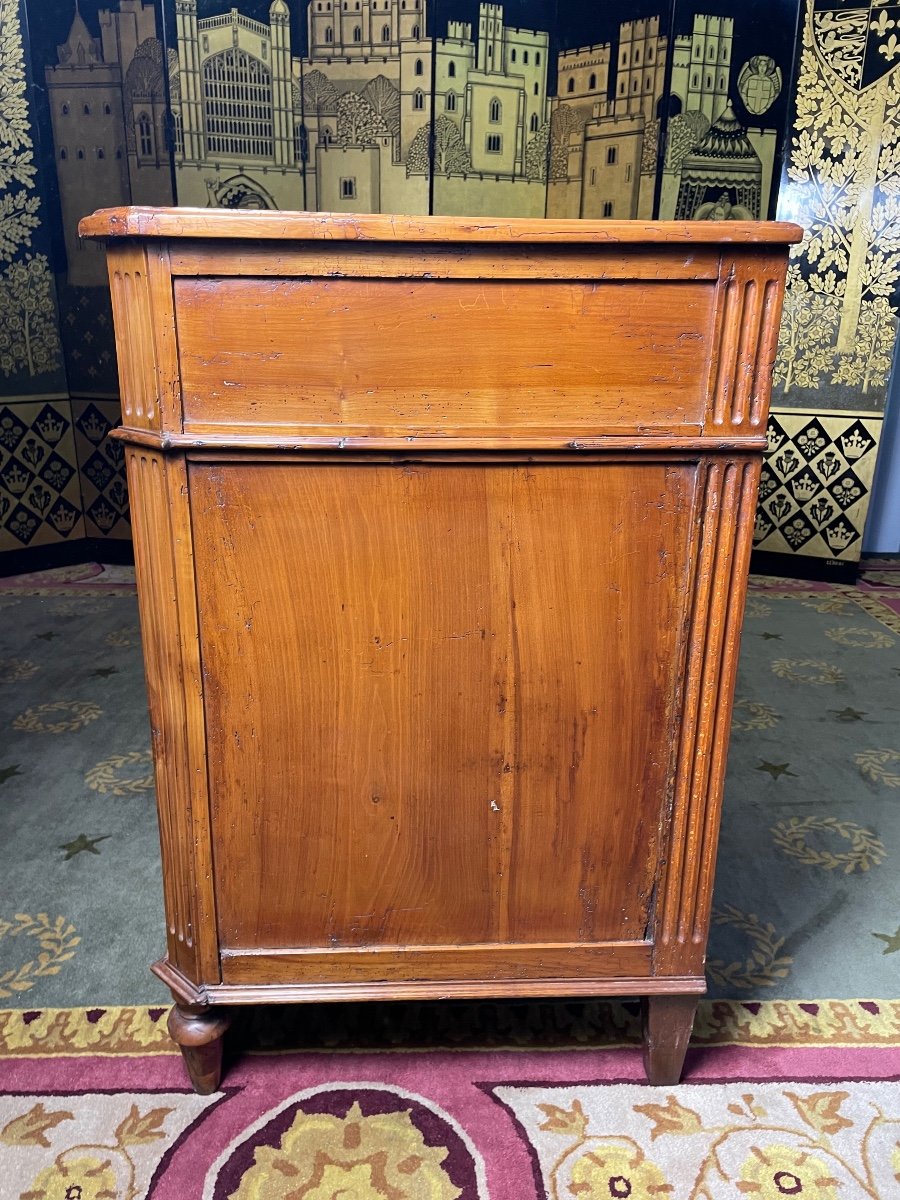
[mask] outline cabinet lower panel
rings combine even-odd
[[[621,943],[512,945],[430,946],[403,948],[384,947],[373,950],[312,950],[223,952],[221,977],[226,984],[372,982],[421,982],[527,980],[536,982],[565,976],[599,978],[650,975],[652,943],[646,942]]]
[[[209,768],[214,874],[220,948],[229,952],[317,950],[322,964],[365,963],[355,952],[407,947],[426,963],[435,946],[485,946],[485,961],[507,946],[583,947],[635,945],[648,935],[666,818],[690,587],[690,548],[697,492],[695,462],[571,463],[492,464],[189,464]],[[638,961],[609,969],[622,975],[648,973],[643,949]],[[543,971],[547,975],[595,973],[588,964]]]

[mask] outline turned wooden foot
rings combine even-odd
[[[218,1090],[221,1078],[223,1041],[223,1036],[230,1023],[230,1017],[221,1009],[203,1008],[177,1003],[170,1012],[168,1019],[169,1034],[179,1047],[194,1090],[197,1094],[208,1095]]]
[[[691,1034],[698,1001],[697,996],[652,996],[643,998],[643,1021],[644,1065],[648,1081],[652,1084],[668,1085],[677,1084],[680,1080],[685,1056]]]

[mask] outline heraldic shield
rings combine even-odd
[[[812,0],[812,26],[814,46],[824,65],[852,88],[861,92],[873,86],[900,65],[900,4],[875,0],[865,6],[848,0]]]

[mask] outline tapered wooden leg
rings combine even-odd
[[[221,1079],[223,1036],[230,1023],[230,1018],[224,1010],[212,1008],[204,1008],[176,1003],[170,1012],[168,1020],[168,1032],[181,1050],[185,1065],[195,1092],[201,1095],[208,1095],[219,1089]]]
[[[676,1084],[680,1081],[686,1052],[691,1034],[698,1001],[697,996],[652,996],[643,998],[643,1022],[644,1066],[648,1081],[652,1084],[669,1085]]]

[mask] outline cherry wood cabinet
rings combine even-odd
[[[736,658],[788,245],[801,231],[779,224],[502,221],[131,208],[101,211],[81,223],[82,236],[107,238],[164,864],[167,954],[155,969],[176,998],[169,1026],[199,1091],[218,1087],[228,1006],[245,1003],[362,998],[639,995],[646,998],[646,1065],[652,1081],[678,1079],[703,973]]]

